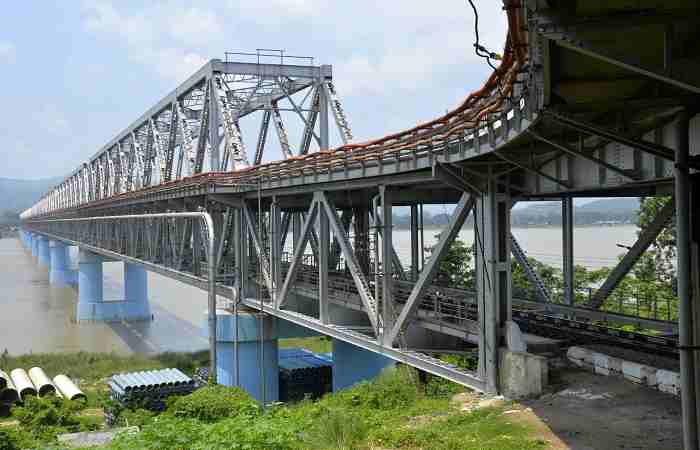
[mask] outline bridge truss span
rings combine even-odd
[[[697,170],[700,148],[682,135],[700,136],[700,121],[695,114],[698,80],[687,72],[678,80],[682,64],[698,64],[698,56],[690,51],[698,19],[671,30],[657,24],[694,6],[689,1],[661,7],[654,1],[571,2],[570,8],[539,0],[503,1],[509,27],[503,58],[486,83],[446,115],[404,131],[356,144],[326,66],[211,62],[124,131],[23,216],[26,228],[103,252],[139,260],[154,270],[201,287],[207,286],[203,245],[196,229],[159,225],[135,227],[118,220],[73,226],[56,220],[205,210],[213,218],[217,290],[232,301],[387,356],[479,390],[499,391],[500,355],[517,347],[518,329],[514,323],[511,255],[514,250],[523,265],[527,254],[511,236],[510,210],[517,201],[563,198],[570,212],[573,197],[672,195],[674,178],[681,170]],[[475,239],[473,294],[440,285],[435,272],[461,229],[473,226]],[[430,255],[424,255],[423,205],[448,205],[450,217]],[[394,208],[410,209],[411,262],[405,270],[394,246]],[[459,369],[423,354],[418,349],[477,351],[478,367],[474,370]],[[303,127],[299,146],[295,148],[281,119],[280,101],[305,90],[302,101],[289,102],[289,112]],[[255,111],[262,113],[254,151],[248,151],[236,120]],[[624,46],[612,25],[621,15],[634,16],[635,35],[650,45]],[[262,155],[272,133],[276,134],[281,158],[270,163]],[[573,302],[573,246],[567,246],[567,298]],[[612,59],[621,49],[643,61],[643,68]],[[329,149],[328,124],[334,121],[342,146]],[[575,305],[557,304],[547,308],[560,314],[575,314]],[[678,152],[691,154],[682,168],[675,164]],[[131,232],[143,236],[129,245],[125,239]],[[538,286],[541,299],[553,300],[543,286]],[[249,84],[239,91],[229,86],[238,80]],[[603,316],[587,311],[593,322]],[[529,273],[532,283],[539,284],[537,274]]]

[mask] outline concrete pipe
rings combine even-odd
[[[40,367],[32,367],[28,373],[30,379],[38,391],[39,396],[42,397],[49,394],[55,394],[56,390],[50,379]]]
[[[0,391],[4,390],[7,386],[9,384],[10,378],[5,372],[0,370]]]
[[[21,399],[28,395],[36,395],[37,393],[36,389],[32,382],[27,373],[23,368],[17,368],[12,370],[10,374],[12,380],[19,394]]]
[[[14,384],[9,376],[4,372],[0,372],[6,377],[6,386],[4,390],[0,390],[0,403],[16,403],[20,401],[20,397],[18,392]]]
[[[87,398],[83,392],[75,385],[72,380],[65,375],[61,374],[54,377],[53,382],[54,386],[57,388],[64,398],[71,400],[76,400],[78,399],[87,400]]]

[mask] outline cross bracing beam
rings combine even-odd
[[[281,291],[276,305],[278,309],[285,305],[290,288],[296,278],[297,272],[300,266],[303,255],[310,238],[310,232],[318,213],[319,208],[318,201],[314,198],[306,214],[302,228],[298,239],[294,243],[294,254]]]
[[[510,234],[511,248],[511,252],[520,266],[523,268],[530,283],[534,286],[538,296],[543,303],[551,303],[551,295],[537,273],[528,261],[526,253],[522,248],[513,234]]]
[[[600,308],[605,302],[608,297],[629,272],[645,251],[651,246],[658,235],[663,230],[674,215],[675,211],[675,203],[671,198],[657,214],[653,221],[641,232],[637,240],[625,255],[618,263],[608,276],[601,286],[595,293],[587,306],[594,309]]]
[[[262,244],[260,236],[255,226],[256,223],[247,205],[245,203],[242,208],[248,231],[248,235],[252,241],[260,263],[261,271],[265,281],[266,286],[271,297],[274,301],[276,289],[274,284],[270,269],[270,263],[265,250]],[[258,224],[258,229],[261,229],[261,224]]]
[[[473,194],[464,192],[462,195],[445,229],[440,235],[440,239],[432,251],[431,256],[421,271],[418,279],[411,292],[409,299],[403,307],[391,330],[385,340],[386,345],[392,344],[396,339],[401,331],[407,326],[410,319],[414,314],[427,288],[432,281],[439,266],[440,262],[459,232],[467,216],[474,206],[475,200]]]
[[[623,169],[599,158],[591,155],[582,149],[577,149],[565,143],[552,140],[541,135],[532,130],[528,130],[528,133],[538,140],[571,155],[583,158],[595,163],[613,172],[623,176],[631,180],[636,181],[640,179],[639,175],[629,170]]]
[[[314,193],[315,198],[323,207],[328,217],[330,227],[334,234],[340,246],[348,268],[361,298],[372,326],[378,336],[381,335],[383,328],[382,320],[379,314],[378,306],[376,300],[371,293],[370,286],[365,277],[360,267],[350,243],[342,227],[342,224],[335,208],[323,191]]]
[[[662,145],[631,137],[626,136],[621,133],[612,131],[588,122],[570,117],[547,109],[545,112],[546,117],[570,128],[590,134],[610,141],[615,142],[637,149],[666,160],[671,161],[675,160],[674,150]]]

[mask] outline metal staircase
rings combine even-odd
[[[524,251],[514,236],[510,233],[511,248],[511,252],[520,266],[524,269],[528,278],[534,287],[537,294],[541,301],[547,303],[551,303],[551,298],[546,287],[535,270],[530,264]]]

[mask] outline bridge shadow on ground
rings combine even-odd
[[[207,340],[200,335],[200,328],[187,321],[180,318],[151,301],[151,309],[154,319],[150,321],[114,322],[109,324],[111,329],[125,344],[130,350],[136,353],[153,354],[167,352],[193,352],[207,348]]]

